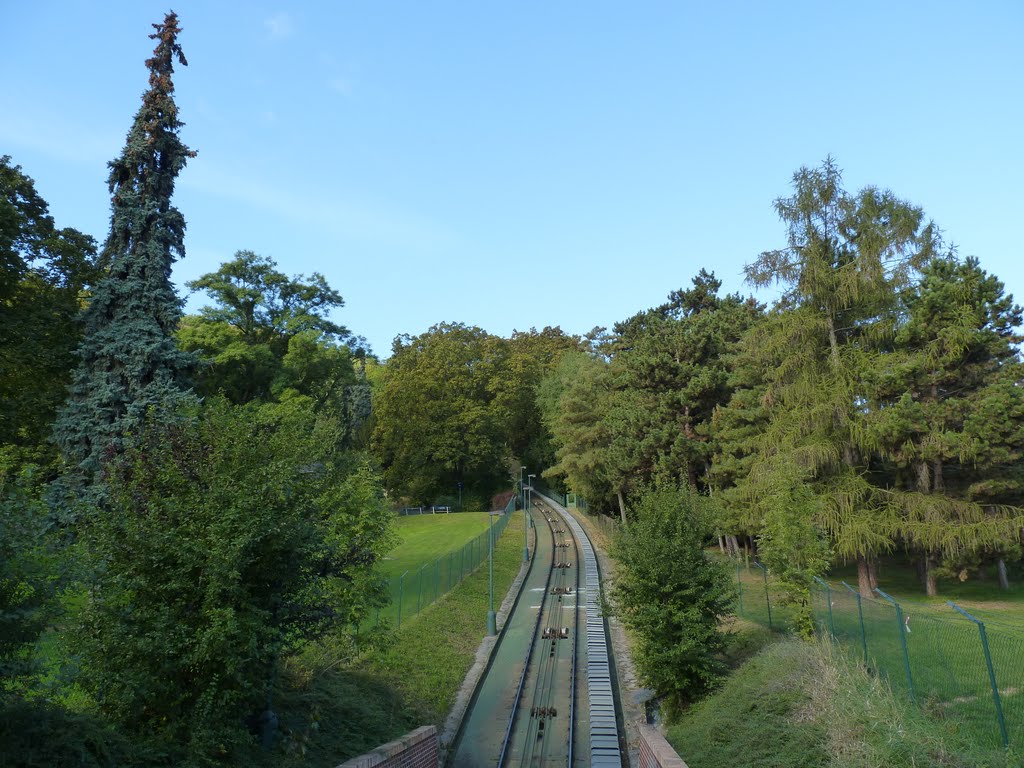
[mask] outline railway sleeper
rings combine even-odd
[[[554,595],[570,595],[574,592],[571,587],[551,587],[550,593]]]

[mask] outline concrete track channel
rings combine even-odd
[[[622,761],[603,616],[600,611],[600,589],[596,557],[580,525],[553,501],[535,502],[531,515],[537,532],[532,562],[518,601],[509,618],[454,745],[448,764],[456,768],[562,766],[622,766]]]

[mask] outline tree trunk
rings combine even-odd
[[[858,590],[862,598],[868,598],[872,597],[872,589],[870,581],[870,572],[868,560],[865,556],[857,556],[858,583]]]
[[[720,550],[723,555],[727,553],[724,536],[718,534],[718,543]]]
[[[627,526],[626,511],[624,502],[624,498],[621,490],[617,490],[617,495],[622,525],[624,529]]]
[[[879,585],[878,578],[878,561],[876,557],[870,557],[868,560],[868,573],[870,585],[872,590],[877,589]]]
[[[737,538],[735,535],[727,535],[727,541],[730,549],[734,556],[738,559],[742,556],[742,551]]]
[[[938,596],[936,575],[935,572],[936,560],[931,552],[926,554],[924,561],[925,573],[925,581],[926,595],[930,597]]]
[[[697,486],[698,475],[696,467],[693,462],[687,462],[688,481],[691,489],[696,490]]]
[[[917,576],[922,587],[926,587],[926,580],[927,574],[925,562],[925,556],[915,558],[914,562]]]
[[[1005,560],[1001,557],[997,561],[998,576],[1000,588],[1004,590],[1010,590]]]

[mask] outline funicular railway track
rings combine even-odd
[[[600,602],[599,576],[596,555],[579,522],[546,501],[536,503],[534,520],[545,519],[554,549],[533,633],[505,733],[498,765],[519,767],[562,766],[622,766],[622,761],[611,678],[610,660]]]
[[[537,495],[531,515],[536,532],[532,556],[522,587],[505,622],[484,673],[476,685],[467,712],[460,725],[446,763],[449,768],[514,768],[546,766],[623,768],[625,748],[613,687],[614,674],[601,602],[600,576],[595,552],[580,523],[552,499]]]
[[[498,766],[525,766],[572,765],[575,721],[576,651],[579,622],[579,550],[577,542],[559,514],[537,501],[535,518],[544,517],[551,537],[554,554],[551,561],[531,643],[520,678],[499,759]]]

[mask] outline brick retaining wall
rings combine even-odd
[[[639,738],[639,768],[688,768],[687,765],[671,746],[660,732],[648,725],[642,724],[638,726]]]
[[[364,755],[348,760],[336,768],[420,768],[437,768],[439,759],[437,730],[434,725],[421,727]]]

